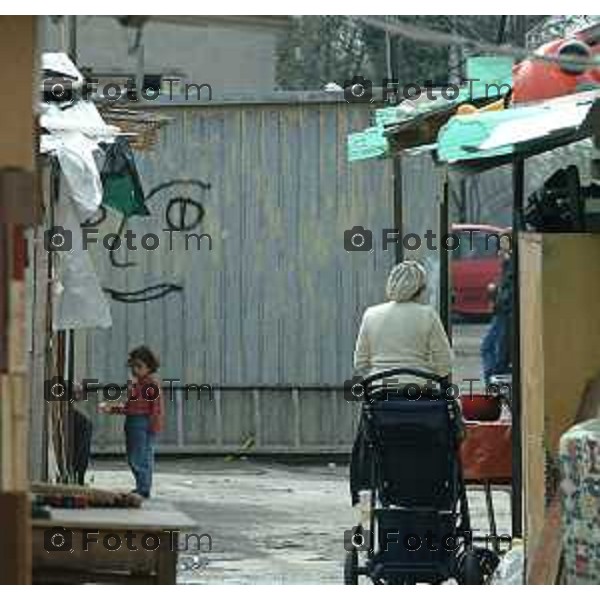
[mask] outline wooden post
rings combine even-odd
[[[47,429],[47,404],[44,397],[44,381],[46,377],[51,336],[51,317],[52,297],[49,282],[49,254],[45,249],[43,243],[43,226],[37,226],[32,231],[29,248],[29,276],[28,295],[30,327],[29,336],[29,376],[28,380],[30,403],[30,441],[29,445],[30,455],[29,467],[30,479],[39,481],[45,480],[48,474],[47,453],[48,446]],[[39,171],[42,175],[43,194],[48,197],[49,178],[50,170],[47,166],[40,164]]]
[[[36,214],[35,177],[35,134],[33,105],[37,101],[36,16],[1,16],[0,21],[0,58],[4,80],[10,91],[0,96],[0,227],[0,359],[0,533],[0,584],[26,584],[31,582],[31,532],[28,471],[28,422],[29,418],[25,336],[25,243],[23,225],[32,225]]]
[[[0,370],[0,532],[0,584],[28,584],[31,580],[31,536],[30,507],[28,489],[28,422],[29,418],[25,360],[25,314],[23,298],[25,293],[24,270],[24,257],[20,250],[23,239],[22,228],[7,224],[0,224],[2,247],[2,253],[5,258],[0,281],[0,295],[4,296],[4,322],[0,324],[0,328],[6,331],[3,364]]]

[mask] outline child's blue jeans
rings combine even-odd
[[[125,421],[125,427],[126,449],[128,462],[134,476],[136,484],[136,492],[145,497],[149,497],[151,491],[154,463],[154,445],[155,433],[150,430],[150,417],[147,415],[127,415]]]

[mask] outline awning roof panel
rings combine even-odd
[[[598,92],[588,92],[564,97],[538,104],[507,109],[502,111],[453,116],[440,131],[437,150],[439,161],[453,163],[463,161],[472,161],[541,151],[578,140],[591,135],[594,122],[600,111],[600,96]]]
[[[375,111],[374,127],[348,135],[348,159],[351,161],[385,157],[392,153],[418,146],[435,142],[440,128],[448,120],[460,104],[471,102],[479,105],[507,94],[512,84],[512,58],[489,56],[483,57],[470,57],[467,61],[467,84],[458,89],[454,98],[449,87],[444,92],[445,98],[441,89],[431,90],[432,97],[423,89],[418,97],[405,100],[398,105],[386,107]]]

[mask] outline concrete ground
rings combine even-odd
[[[171,503],[197,521],[197,535],[208,534],[212,539],[212,549],[197,552],[193,546],[180,554],[179,579],[181,583],[224,583],[263,584],[294,583],[330,584],[341,583],[344,556],[343,532],[358,522],[357,511],[350,506],[347,464],[327,462],[291,463],[252,459],[197,458],[189,459],[169,458],[158,461],[152,503]],[[479,376],[478,347],[485,325],[459,324],[454,327],[456,361],[459,368],[455,379]],[[90,475],[94,485],[131,490],[132,479],[124,459],[108,461],[95,461]],[[485,505],[482,491],[469,490],[469,499],[474,531],[487,531]],[[510,501],[505,490],[494,493],[499,532],[510,532]]]
[[[344,557],[343,532],[358,522],[357,511],[350,506],[348,487],[348,466],[340,464],[288,464],[250,460],[228,461],[222,458],[202,459],[172,459],[159,461],[155,478],[153,504],[171,503],[197,522],[196,535],[209,534],[212,540],[212,551],[203,545],[203,551],[197,552],[194,545],[180,554],[178,579],[181,583],[214,584],[341,584]],[[92,474],[94,485],[130,489],[132,480],[124,461],[96,462]],[[485,508],[482,491],[473,490],[468,493],[474,531],[486,529]],[[493,494],[500,531],[508,533],[510,529],[509,495],[502,490]]]

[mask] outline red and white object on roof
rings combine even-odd
[[[583,34],[569,39],[557,39],[542,46],[535,52],[540,58],[527,59],[516,65],[513,70],[513,90],[512,99],[515,104],[545,100],[586,90],[596,87],[600,88],[600,43],[594,43],[594,39],[586,39]]]

